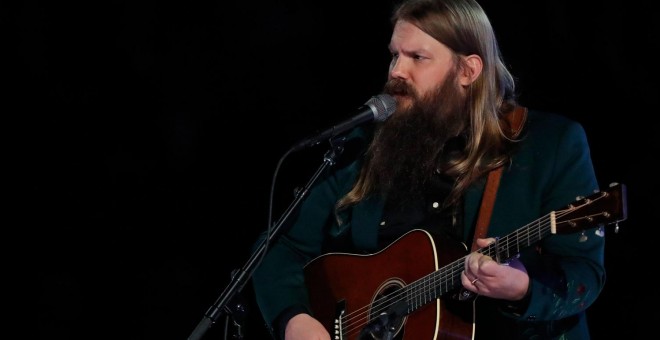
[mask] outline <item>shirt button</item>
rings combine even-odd
[[[380,226],[383,227],[387,224],[386,223],[384,220],[380,222]]]
[[[436,209],[439,207],[439,203],[437,202],[433,202],[432,205],[433,208]]]

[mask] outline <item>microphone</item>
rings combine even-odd
[[[295,151],[316,145],[327,139],[331,138],[348,131],[362,124],[373,121],[381,122],[386,120],[396,110],[396,100],[391,96],[387,94],[380,94],[370,98],[366,103],[358,108],[358,114],[349,119],[342,122],[312,137],[306,139],[300,142],[293,147],[291,151]]]

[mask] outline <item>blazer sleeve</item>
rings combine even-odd
[[[593,303],[602,290],[605,282],[604,251],[605,240],[604,235],[596,233],[597,227],[585,231],[586,240],[580,237],[580,233],[557,234],[544,238],[538,247],[531,247],[521,252],[521,260],[525,265],[530,276],[529,304],[525,312],[515,316],[528,320],[556,320],[568,317],[582,312]],[[599,189],[585,131],[579,123],[562,118],[546,122],[542,132],[539,126],[532,133],[537,133],[535,150],[536,178],[537,186],[532,186],[538,199],[541,215],[564,207],[578,198],[591,195]]]

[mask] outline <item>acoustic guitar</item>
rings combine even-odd
[[[404,340],[449,339],[471,339],[474,334],[474,299],[467,290],[462,289],[460,275],[464,267],[464,261],[468,254],[465,248],[458,247],[449,249],[443,244],[442,252],[438,252],[434,238],[424,230],[416,229],[410,231],[382,250],[373,254],[330,253],[319,256],[306,265],[304,271],[312,310],[315,316],[326,328],[335,339],[400,339]],[[576,238],[576,243],[591,235],[587,231],[593,228],[596,237],[604,237],[604,226],[615,224],[618,232],[618,222],[627,219],[626,185],[614,183],[606,190],[597,192],[585,198],[580,198],[560,210],[553,211],[503,237],[498,238],[497,242],[477,251],[503,262],[514,257],[522,250],[553,234],[582,233]]]

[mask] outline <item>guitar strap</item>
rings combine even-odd
[[[476,224],[475,233],[473,239],[471,251],[475,251],[479,248],[476,243],[476,238],[484,238],[486,235],[494,204],[501,176],[504,165],[490,171],[488,175]],[[508,134],[511,139],[519,136],[527,116],[527,108],[522,106],[516,106],[514,110],[506,116],[509,126]]]

